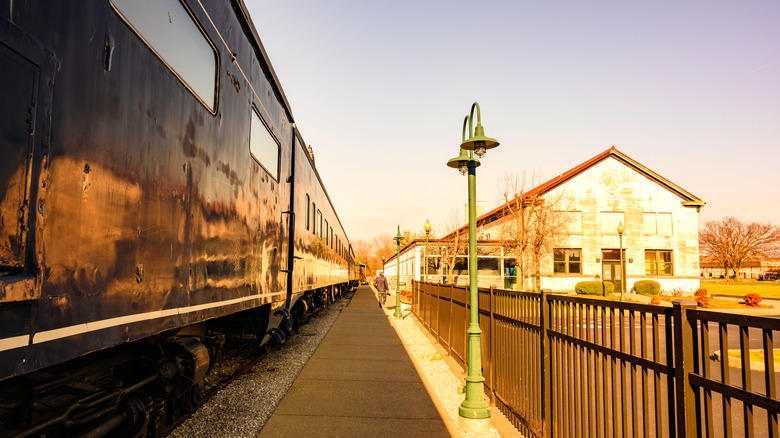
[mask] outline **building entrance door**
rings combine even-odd
[[[619,293],[622,289],[622,281],[623,277],[621,268],[620,261],[603,261],[602,266],[603,274],[602,272],[603,281],[610,281],[614,283],[615,288],[613,293]]]
[[[624,276],[622,271],[620,256],[620,249],[604,249],[602,252],[602,275],[603,281],[612,281],[615,287],[614,292],[619,293],[622,289],[622,285]]]

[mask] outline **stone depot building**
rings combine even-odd
[[[617,292],[624,280],[629,291],[637,280],[657,280],[665,291],[679,289],[690,293],[700,287],[698,232],[698,215],[704,201],[613,147],[585,162],[524,193],[510,203],[513,208],[521,204],[527,209],[536,201],[548,202],[554,214],[562,215],[565,230],[550,238],[540,260],[540,287],[554,291],[573,291],[577,282],[587,280],[615,281]],[[439,239],[431,240],[415,240],[403,248],[400,256],[401,282],[408,282],[412,277],[424,281],[423,260],[428,259],[427,281],[468,284],[467,225]],[[508,221],[514,220],[505,204],[477,217],[479,285],[518,289],[518,257],[508,237]],[[534,289],[533,269],[530,254],[522,257],[526,272],[525,291]],[[386,276],[394,283],[397,261],[393,256],[385,265]],[[619,224],[624,226],[622,238],[624,273],[621,268]]]

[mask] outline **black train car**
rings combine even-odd
[[[109,364],[98,367],[112,383],[115,404],[100,411],[76,409],[81,419],[96,417],[100,422],[122,410],[146,411],[147,422],[165,422],[148,412],[171,410],[171,386],[178,397],[196,390],[218,347],[220,337],[208,335],[211,324],[238,314],[249,315],[262,343],[279,337],[312,306],[323,305],[358,281],[350,244],[301,136],[294,125],[291,110],[242,0],[1,0],[0,9],[0,337],[0,431],[31,429],[33,434],[60,434],[77,413],[35,413],[29,410],[46,395],[30,390],[47,372],[83,392],[72,400],[94,396],[90,391],[107,391],[81,361],[72,376],[52,367],[99,350],[131,345],[137,350],[124,354],[142,362],[131,366],[114,356],[100,355]],[[179,364],[171,370],[160,364],[172,358]]]

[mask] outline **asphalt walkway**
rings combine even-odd
[[[329,437],[390,437],[405,436],[450,437],[447,426],[435,406],[403,345],[369,286],[361,286],[357,290],[349,305],[345,308],[260,433],[259,438],[324,436]],[[386,306],[395,305],[389,298]]]

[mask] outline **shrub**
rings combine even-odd
[[[697,303],[699,307],[708,308],[710,303],[710,298],[709,294],[706,289],[698,289],[694,294],[694,299]]]
[[[744,296],[744,301],[747,306],[754,307],[758,307],[762,299],[760,295],[756,293],[751,293]]]
[[[634,288],[637,294],[644,295],[659,295],[661,290],[660,285],[657,281],[651,280],[641,280],[634,283]]]
[[[578,282],[575,286],[575,291],[577,294],[596,295],[601,296],[610,294],[614,292],[614,283],[610,282],[594,281],[584,281]]]
[[[660,300],[657,296],[653,296],[650,301],[650,304],[653,305],[658,305],[660,304]]]

